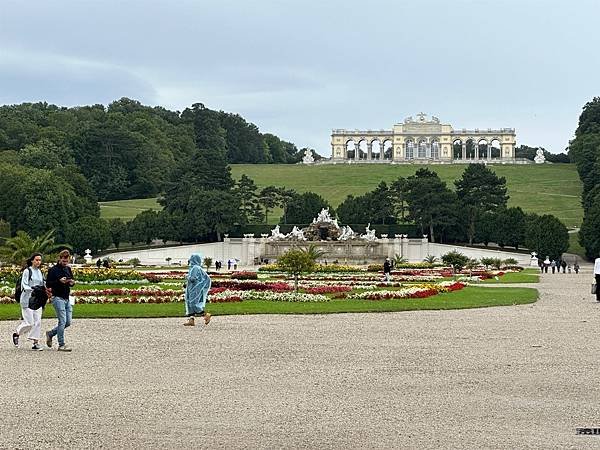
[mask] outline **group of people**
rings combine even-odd
[[[550,260],[548,255],[545,260],[539,259],[538,265],[542,273],[548,273],[549,269],[551,270],[551,273],[560,273],[562,267],[562,273],[570,273],[573,271],[577,274],[579,273],[580,267],[577,261],[572,265],[563,259],[561,260]]]
[[[39,343],[42,339],[42,317],[44,306],[38,306],[31,301],[34,290],[43,289],[55,311],[58,322],[56,326],[45,333],[46,347],[52,349],[54,337],[58,340],[58,351],[65,352],[73,351],[65,342],[65,329],[71,325],[74,300],[70,294],[71,287],[76,283],[69,263],[71,256],[69,250],[63,250],[59,253],[57,263],[50,268],[45,279],[41,270],[42,260],[42,254],[34,253],[27,259],[21,277],[21,293],[19,301],[22,319],[12,334],[12,343],[15,347],[19,346],[21,337],[27,333],[27,339],[32,341],[32,350],[40,351],[45,348]],[[187,319],[183,326],[195,326],[195,317],[203,317],[205,326],[211,321],[211,314],[205,311],[206,304],[211,284],[211,280],[207,273],[202,267],[202,256],[198,254],[192,254],[189,260],[189,268],[185,286],[185,315]]]
[[[18,348],[21,335],[27,333],[27,338],[32,341],[32,350],[41,350],[45,348],[39,343],[42,338],[41,323],[44,306],[36,307],[30,302],[34,289],[41,287],[44,288],[55,311],[58,322],[56,326],[45,334],[47,347],[52,349],[54,336],[58,338],[58,351],[70,352],[71,348],[65,345],[65,329],[70,326],[72,319],[72,303],[70,299],[70,289],[75,283],[69,263],[71,256],[69,250],[63,250],[59,254],[57,263],[48,270],[47,279],[45,279],[41,271],[42,257],[41,253],[33,253],[27,260],[21,279],[21,290],[20,303],[22,319],[12,335],[12,343]]]

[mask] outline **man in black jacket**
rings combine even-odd
[[[54,336],[58,336],[58,351],[70,352],[72,350],[65,345],[64,332],[65,328],[70,326],[72,319],[72,306],[69,300],[71,286],[75,285],[71,269],[69,266],[70,254],[68,250],[64,250],[59,253],[59,258],[58,263],[51,268],[48,272],[46,284],[52,293],[51,301],[55,310],[58,319],[58,323],[56,327],[46,333],[46,342],[48,347],[52,348],[52,341]]]

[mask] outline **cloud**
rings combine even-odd
[[[135,98],[143,102],[153,102],[156,98],[156,91],[152,85],[131,70],[113,64],[68,57],[63,55],[4,49],[0,51],[0,104],[42,101],[68,106],[101,103],[107,103],[124,96]]]

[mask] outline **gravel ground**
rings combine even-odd
[[[244,316],[216,317],[208,327],[183,328],[181,319],[76,320],[67,333],[67,342],[75,349],[71,354],[52,351],[32,352],[28,345],[16,350],[8,342],[14,322],[0,322],[0,336],[6,336],[5,345],[0,346],[1,376],[0,448],[395,448],[576,448],[600,446],[600,437],[575,435],[576,427],[600,427],[600,389],[596,379],[600,346],[598,338],[599,305],[589,293],[590,267],[578,275],[543,275],[539,286],[541,299],[534,305],[454,311],[427,311],[375,314],[348,314],[317,316]],[[44,330],[54,322],[44,321]]]

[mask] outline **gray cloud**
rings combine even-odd
[[[199,101],[211,108],[237,112],[260,127],[300,146],[312,146],[325,155],[329,153],[329,133],[332,128],[387,128],[422,109],[457,127],[516,127],[519,143],[543,146],[552,151],[562,151],[570,139],[583,104],[598,94],[595,76],[600,67],[596,54],[600,37],[592,26],[581,26],[600,14],[600,6],[593,0],[579,0],[576,5],[556,0],[441,1],[402,2],[389,0],[357,1],[275,0],[247,1],[161,0],[55,0],[51,3],[4,0],[0,22],[0,103],[42,100],[64,105],[106,103],[125,96],[179,110]]]

